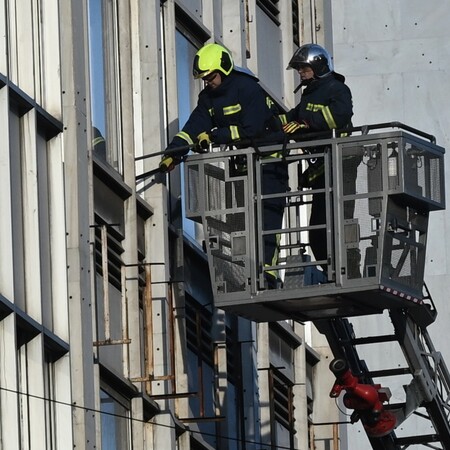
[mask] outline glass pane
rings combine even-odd
[[[102,0],[89,0],[89,42],[91,97],[91,107],[92,121],[93,125],[104,138],[106,135],[106,122],[105,99],[105,82],[104,61],[103,34],[104,30],[103,21]]]
[[[24,243],[24,226],[23,222],[24,218],[23,214],[24,208],[23,204],[22,183],[22,142],[20,121],[18,108],[12,104],[9,119],[10,147],[11,181],[11,204],[12,222],[13,254],[13,267],[14,275],[13,279],[14,287],[14,301],[17,307],[25,310],[25,263],[24,256],[25,252]]]
[[[56,448],[55,439],[55,410],[54,412],[55,405],[53,401],[46,401],[45,404],[46,430],[46,450],[51,450]],[[52,400],[54,399],[54,381],[53,364],[49,360],[48,355],[46,355],[46,360],[43,367],[44,373],[44,386],[45,398]]]
[[[128,410],[121,404],[104,391],[101,389],[100,394],[102,418],[102,448],[110,450],[125,450],[130,448],[128,435],[129,429],[129,418]]]
[[[119,156],[120,140],[120,102],[117,97],[119,76],[117,50],[118,46],[117,35],[117,13],[115,1],[107,0],[89,0],[88,4],[89,28],[89,49],[92,129],[94,154],[117,170],[121,170],[121,160]]]
[[[48,169],[47,142],[40,132],[36,135],[38,175],[39,226],[40,242],[40,250],[41,258],[40,262],[41,274],[41,283],[42,315],[43,325],[53,331],[52,295],[51,264],[51,259],[52,255],[50,241],[50,219],[49,204],[50,194],[49,190]]]
[[[195,107],[200,89],[200,83],[194,80],[192,74],[192,63],[195,55],[198,49],[180,32],[177,29],[176,37],[177,80],[178,105],[179,117],[179,122],[180,128],[185,124],[188,119],[190,114]],[[192,221],[185,218],[184,203],[182,201],[183,209],[183,227],[186,234],[194,239],[196,235],[196,224]],[[182,180],[182,187],[185,181]]]

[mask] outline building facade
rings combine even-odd
[[[284,70],[296,46],[305,40],[324,39],[307,30],[324,29],[315,22],[323,13],[311,14],[310,4],[294,1],[176,1],[130,0],[32,1],[7,0],[0,2],[0,90],[3,145],[1,151],[2,216],[0,285],[2,361],[0,367],[1,449],[207,449],[306,448],[312,441],[313,373],[322,355],[307,345],[303,325],[294,322],[259,324],[225,314],[213,307],[204,254],[196,237],[196,227],[182,219],[180,172],[137,180],[135,176],[158,167],[159,157],[147,157],[161,150],[184,123],[202,86],[191,78],[192,55],[206,42],[216,41],[230,48],[237,64],[257,72],[263,86],[280,105],[293,107],[296,74]]]
[[[441,95],[439,106],[422,116],[408,99],[427,86],[421,101],[439,98],[438,87],[449,66],[439,58],[439,42],[444,42],[432,25],[438,13],[418,4],[404,1],[398,9],[387,3],[369,2],[375,29],[358,21],[368,13],[356,2],[316,0],[31,0],[1,0],[0,5],[0,182],[1,188],[0,279],[0,448],[37,450],[84,449],[122,450],[157,449],[313,449],[366,448],[365,434],[358,425],[338,429],[339,411],[328,395],[334,379],[328,368],[332,355],[325,338],[310,325],[292,321],[257,324],[214,308],[205,257],[196,225],[183,218],[183,183],[181,170],[144,177],[138,176],[159,167],[160,153],[188,118],[202,86],[190,76],[193,56],[204,43],[219,42],[231,50],[236,64],[256,72],[263,87],[280,106],[291,109],[299,99],[293,94],[299,75],[285,69],[297,45],[314,41],[327,47],[335,56],[336,70],[345,74],[354,93],[356,124],[399,120],[437,135],[442,146],[449,140],[441,115],[446,106]],[[380,73],[384,53],[394,57],[400,49],[408,63],[422,57],[433,71],[415,72],[415,65],[393,67],[390,74]],[[443,295],[448,270],[432,261],[441,249],[433,241],[429,272],[435,288]],[[400,104],[391,95],[405,85],[409,89]],[[379,92],[373,103],[365,94],[367,83]],[[445,232],[445,212],[435,228]],[[449,14],[442,5],[438,16],[443,20]],[[370,27],[372,39],[364,40]],[[401,37],[391,29],[405,31]]]

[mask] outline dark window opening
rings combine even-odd
[[[257,4],[267,15],[278,27],[280,25],[279,16],[279,8],[278,6],[279,0],[257,0]]]
[[[189,296],[186,296],[186,323],[187,345],[188,348],[210,367],[214,367],[214,362],[211,330],[212,324],[212,313]]]
[[[298,0],[292,0],[292,14],[293,36],[293,42],[298,46],[300,46],[300,35],[299,14],[299,5]]]

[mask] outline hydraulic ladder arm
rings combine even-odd
[[[326,337],[336,359],[330,366],[340,367],[340,361],[345,361],[349,370],[346,376],[338,377],[346,371],[332,370],[337,376],[337,385],[347,392],[347,405],[359,408],[354,417],[356,422],[359,418],[363,423],[373,449],[405,449],[412,445],[421,444],[429,448],[440,449],[450,448],[450,375],[440,353],[436,351],[426,328],[426,324],[419,325],[414,318],[419,311],[410,311],[402,309],[388,311],[393,327],[393,335],[363,337],[357,338],[348,319],[340,318],[315,321],[316,326]],[[428,421],[435,433],[398,437],[393,429],[385,435],[380,437],[373,435],[384,429],[381,423],[371,422],[367,417],[380,417],[385,419],[384,415],[367,415],[367,407],[372,412],[366,404],[354,400],[355,396],[360,395],[362,399],[373,398],[373,390],[379,390],[381,399],[386,402],[383,389],[373,381],[372,377],[387,376],[392,377],[411,374],[411,382],[405,386],[406,401],[398,405],[383,404],[382,411],[389,418],[395,417],[397,427],[411,415],[415,414]],[[364,360],[358,356],[358,345],[391,341],[398,341],[409,368],[397,369],[388,368],[371,373]],[[427,308],[422,314],[429,312],[430,305],[417,308]],[[366,385],[367,389],[355,389],[356,382],[358,387]]]

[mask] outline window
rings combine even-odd
[[[27,351],[26,345],[22,345],[18,350],[18,385],[20,394],[18,398],[19,402],[20,421],[19,425],[20,429],[20,436],[21,448],[28,448],[30,444],[30,425],[29,421],[30,417],[30,408],[27,399],[28,390]]]
[[[19,106],[12,102],[10,106],[9,123],[10,145],[11,183],[11,196],[12,230],[13,254],[13,276],[15,299],[16,305],[25,311],[25,283],[24,240],[23,207],[22,202],[23,196],[22,192],[21,151],[22,144]]]
[[[2,53],[0,60],[0,71],[8,75],[11,81],[18,86],[39,104],[52,114],[60,117],[61,98],[60,91],[59,31],[58,14],[58,2],[53,1],[37,0],[30,2],[25,2],[18,0],[6,0],[3,4],[1,13],[6,19],[4,23],[0,23],[0,32],[2,36],[2,44],[6,43],[7,49],[1,47]]]
[[[244,397],[242,382],[242,371],[240,346],[238,342],[238,319],[233,317],[226,326],[226,350],[227,370],[225,374],[218,369],[213,340],[213,316],[211,312],[187,294],[186,299],[186,325],[187,345],[189,352],[188,364],[189,392],[197,392],[197,396],[190,398],[190,407],[194,418],[205,419],[203,423],[199,421],[199,428],[204,434],[204,439],[215,448],[219,448],[220,436],[228,436],[227,447],[231,450],[239,448],[238,443],[245,428],[245,422],[243,409]],[[223,399],[225,404],[221,405],[228,413],[223,421],[210,420],[216,417],[216,406],[220,395],[219,380],[224,381],[223,376],[227,376],[226,394]]]
[[[100,159],[105,161],[116,170],[121,173],[122,167],[120,124],[120,104],[118,42],[117,6],[115,0],[89,0],[89,51],[91,98],[91,104],[93,147],[94,155]]]
[[[32,102],[25,98],[25,94],[16,87],[10,87],[9,126],[11,181],[11,208],[13,253],[14,287],[16,305],[36,319],[49,329],[53,330],[52,276],[61,269],[51,263],[60,256],[60,250],[52,245],[62,237],[56,230],[51,234],[53,210],[57,208],[56,203],[52,203],[54,194],[51,186],[56,180],[52,178],[51,161],[55,161],[53,167],[55,171],[61,170],[63,166],[56,167],[58,155],[51,151],[53,142],[51,138],[60,132],[45,121],[42,109]],[[35,262],[39,261],[38,268]]]
[[[282,336],[278,330],[274,330],[275,325],[271,325],[273,326],[269,330],[269,340],[270,356],[270,360],[273,365],[277,367],[283,367],[283,373],[291,378],[294,376],[293,368],[294,354],[293,343],[288,341]]]
[[[48,446],[47,444],[51,443],[51,438],[45,434],[52,421],[51,417],[41,412],[47,412],[44,398],[45,392],[44,388],[45,384],[42,366],[43,357],[42,346],[43,338],[41,334],[37,334],[37,330],[28,324],[28,329],[21,324],[19,318],[17,333],[29,335],[24,338],[29,340],[17,348],[18,368],[18,387],[19,393],[18,397],[19,405],[20,420],[19,424],[20,432],[21,449],[40,448],[45,448],[51,450],[55,447]]]
[[[44,397],[50,401],[45,401],[46,433],[46,450],[57,449],[56,440],[56,417],[55,404],[52,400],[56,397],[54,391],[54,367],[52,361],[52,355],[48,354],[45,355],[44,370]]]
[[[279,18],[279,10],[278,6],[279,0],[257,0],[257,5],[266,13],[268,17],[278,25],[280,25]]]
[[[103,274],[103,268],[107,269],[108,273],[107,273],[109,283],[119,291],[122,289],[121,282],[121,270],[123,263],[121,255],[123,254],[124,250],[122,243],[124,237],[119,228],[119,226],[110,226],[103,221],[98,215],[96,215],[95,240],[95,256],[96,272],[102,276],[106,274]],[[103,259],[104,255],[107,259],[107,267],[105,267]],[[102,252],[105,251],[105,255]]]
[[[189,392],[197,392],[196,396],[190,398],[189,402],[193,417],[207,419],[215,416],[214,366],[214,352],[211,333],[212,327],[212,313],[188,295],[186,295],[186,338],[188,350],[188,370]],[[215,426],[214,422],[207,421],[203,422],[199,422],[199,427],[202,433],[206,434],[206,438],[211,445],[214,445]]]
[[[63,168],[60,137],[56,137],[62,130],[62,124],[57,121],[61,117],[60,48],[58,10],[58,2],[53,1],[35,0],[31,3],[18,0],[6,0],[0,8],[0,31],[5,52],[0,58],[2,109],[2,134],[6,147],[3,153],[2,174],[4,197],[1,212],[5,217],[4,235],[0,244],[2,248],[2,292],[17,306],[53,332],[54,285],[59,284],[58,277],[66,269],[54,262],[65,260],[65,247],[58,245],[65,242],[65,230],[60,217],[64,216],[62,172]]]
[[[185,124],[196,105],[199,92],[201,88],[201,82],[193,79],[192,72],[192,64],[195,54],[200,46],[197,42],[194,46],[191,39],[183,32],[179,29],[184,29],[180,24],[176,32],[176,48],[177,70],[177,87],[178,101],[179,123],[180,130],[184,124]],[[188,235],[194,239],[198,231],[195,223],[188,219],[184,218],[183,225],[184,230]],[[182,202],[183,212],[183,217],[185,217],[184,208],[184,202]]]
[[[295,377],[294,364],[294,350],[302,344],[300,339],[286,322],[273,322],[269,324],[269,342],[270,356],[269,387],[269,397],[271,400],[271,428],[272,444],[282,447],[292,448],[294,444],[294,394],[293,389]]]
[[[198,359],[206,363],[208,366],[213,367],[213,354],[211,330],[212,324],[212,313],[198,303],[190,297],[188,297],[186,303],[186,322],[187,344],[188,348],[197,355]]]
[[[294,410],[292,382],[282,375],[278,369],[273,368],[269,372],[269,378],[272,418],[273,416],[272,425],[272,444],[278,446],[286,448],[293,448],[294,441],[294,421],[293,410]]]
[[[51,193],[49,175],[49,158],[47,141],[39,129],[36,138],[37,164],[36,162],[38,177],[38,184],[39,226],[40,256],[41,286],[42,310],[42,322],[48,329],[53,330],[52,285],[52,265],[51,238],[50,197]]]
[[[119,395],[114,395],[114,396],[102,389],[100,392],[101,412],[102,412],[101,423],[102,428],[101,433],[102,448],[110,450],[125,450],[130,449],[130,431],[129,406],[124,399],[119,399]]]

